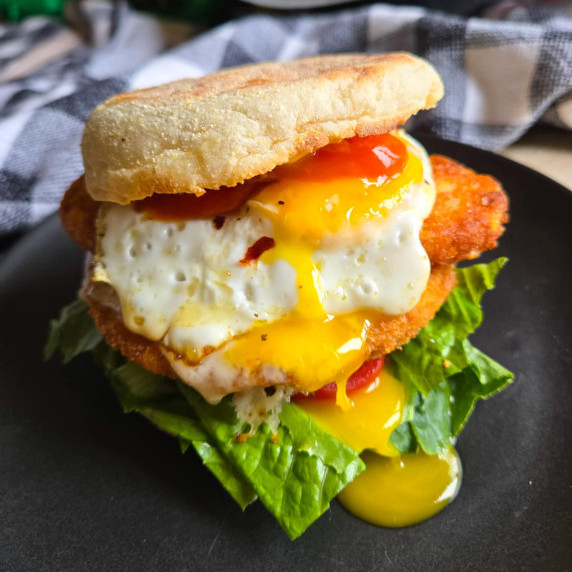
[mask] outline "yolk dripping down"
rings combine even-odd
[[[297,405],[303,409],[326,431],[355,450],[360,452],[366,449],[374,450],[381,455],[394,456],[398,454],[396,450],[389,441],[392,431],[400,424],[405,400],[404,386],[383,369],[371,383],[350,393],[353,406],[345,411],[339,408],[332,400],[324,399],[306,399],[296,401]]]
[[[367,468],[338,495],[338,499],[349,512],[370,523],[387,527],[401,527],[415,524],[433,516],[453,500],[459,489],[461,478],[461,466],[459,458],[454,448],[442,454],[430,455],[420,452],[413,454],[400,455],[389,441],[391,434],[401,421],[405,397],[403,385],[384,370],[371,383],[351,393],[353,407],[344,412],[331,400],[306,399],[295,402],[318,424],[329,433],[355,450],[361,452]]]
[[[379,314],[374,310],[361,310],[339,315],[327,315],[321,299],[320,268],[312,259],[315,247],[335,237],[348,236],[357,226],[382,220],[388,216],[389,210],[408,199],[411,185],[421,183],[423,176],[422,161],[417,155],[410,153],[402,140],[390,134],[361,138],[356,138],[328,146],[294,164],[278,168],[268,178],[278,177],[250,199],[247,205],[272,221],[275,247],[263,253],[259,260],[267,265],[282,259],[290,263],[297,273],[298,304],[291,314],[274,322],[257,326],[231,342],[225,351],[225,359],[233,365],[253,369],[259,364],[274,366],[288,372],[297,388],[309,393],[336,379],[338,384],[337,404],[346,410],[352,406],[344,391],[346,379],[368,358],[369,351],[365,344],[371,323]]]

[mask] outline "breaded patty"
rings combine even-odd
[[[494,247],[508,219],[508,200],[498,182],[490,176],[480,175],[452,160],[442,156],[431,156],[437,192],[434,208],[430,216],[425,220],[421,234],[421,241],[432,263],[432,271],[425,291],[417,305],[404,315],[384,317],[371,327],[368,337],[368,348],[371,354],[386,354],[402,346],[430,321],[446,299],[456,283],[453,263],[477,257],[481,252]],[[155,373],[176,377],[162,352],[160,343],[151,341],[128,330],[124,325],[119,311],[110,307],[105,301],[111,287],[101,284],[84,292],[96,324],[110,346],[118,350],[130,360]],[[62,204],[61,214],[63,225],[72,238],[83,248],[94,251],[96,242],[95,227],[98,205],[87,193],[82,177],[70,187]]]
[[[378,322],[373,324],[368,335],[368,348],[371,354],[387,354],[400,347],[417,334],[419,330],[431,320],[457,283],[453,265],[433,267],[426,289],[417,305],[408,313],[398,316],[385,316]],[[100,283],[87,290],[84,294],[97,327],[111,347],[118,350],[129,360],[141,365],[151,372],[172,377],[176,377],[162,352],[160,343],[151,341],[127,329],[118,311],[102,303],[101,299],[109,295],[110,285]]]
[[[424,222],[420,236],[423,245],[433,264],[448,264],[476,258],[483,252],[496,247],[498,239],[504,231],[504,224],[508,222],[508,199],[498,181],[489,175],[481,175],[449,158],[432,154],[431,160],[437,192],[435,204],[430,215]]]
[[[83,175],[75,181],[74,181],[65,194],[60,206],[60,217],[64,228],[68,234],[81,248],[90,252],[94,252],[96,245],[96,220],[99,207],[99,203],[93,200],[87,192],[85,185],[85,179]]]

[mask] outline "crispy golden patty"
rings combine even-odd
[[[368,348],[371,354],[387,354],[400,347],[417,334],[419,330],[431,320],[457,283],[453,265],[433,267],[426,289],[417,305],[408,313],[398,316],[385,316],[378,322],[373,324],[368,335]],[[161,345],[132,332],[126,328],[118,312],[102,303],[98,298],[97,288],[84,294],[97,327],[111,347],[118,350],[129,360],[141,365],[151,372],[172,377],[176,377],[161,350]]]
[[[489,175],[481,175],[449,158],[432,154],[431,160],[437,192],[435,204],[430,215],[424,222],[420,236],[421,242],[433,264],[448,264],[476,258],[483,252],[496,247],[498,239],[504,231],[504,226],[508,221],[508,199],[498,181]]]
[[[85,185],[84,175],[78,179],[74,181],[65,194],[60,206],[60,217],[64,228],[70,237],[83,249],[91,252],[95,252],[96,242],[96,220],[99,207],[99,203],[93,200],[87,192]]]
[[[371,327],[368,337],[368,347],[371,353],[386,354],[402,346],[432,319],[455,285],[455,273],[452,263],[477,257],[481,252],[495,247],[508,219],[508,200],[499,183],[490,176],[480,175],[452,160],[441,156],[431,156],[437,192],[435,204],[431,215],[425,220],[421,234],[421,241],[432,263],[432,270],[427,287],[418,304],[409,312],[400,316],[385,316]],[[155,373],[174,377],[171,367],[161,352],[160,345],[128,330],[124,325],[120,313],[102,302],[99,288],[93,287],[84,293],[97,326],[110,346],[118,350],[128,359]],[[77,243],[86,250],[94,251],[96,240],[95,227],[98,205],[87,193],[82,178],[73,183],[64,198],[60,212],[64,228]]]

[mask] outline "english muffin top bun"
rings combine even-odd
[[[437,73],[427,62],[409,54],[395,53],[382,55],[342,55],[322,56],[282,63],[267,63],[231,69],[196,79],[186,79],[158,87],[117,95],[96,108],[87,122],[82,144],[87,190],[94,200],[125,204],[159,193],[193,193],[200,196],[208,189],[233,186],[331,143],[357,135],[364,136],[390,131],[420,110],[434,107],[443,94],[443,86]]]

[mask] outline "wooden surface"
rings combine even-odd
[[[500,154],[534,169],[548,176],[572,191],[572,132],[543,126],[533,128],[518,141]]]

